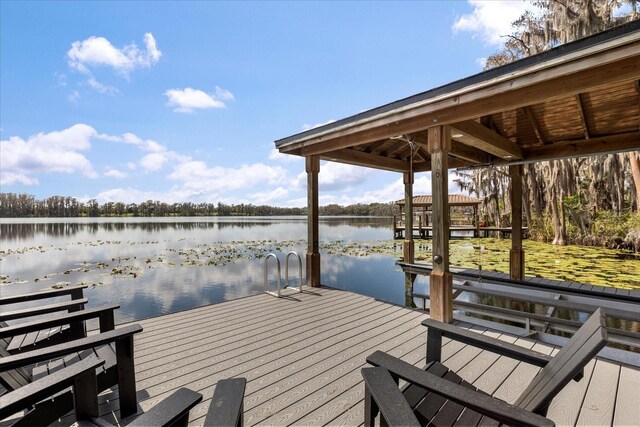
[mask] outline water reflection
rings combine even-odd
[[[194,217],[192,218],[94,218],[42,219],[20,219],[6,218],[0,225],[0,241],[10,241],[32,239],[40,236],[61,237],[72,237],[79,234],[85,234],[94,235],[99,233],[124,232],[128,231],[154,233],[166,231],[180,231],[237,229],[242,230],[262,227],[267,228],[275,224],[290,223],[306,225],[306,217],[216,217],[208,218]],[[390,229],[392,218],[346,217],[321,217],[320,222],[323,226],[331,228],[344,226],[353,227]]]
[[[8,296],[45,289],[55,286],[88,285],[86,293],[92,307],[113,303],[121,305],[116,315],[118,323],[155,316],[263,292],[264,257],[270,252],[278,253],[283,264],[285,254],[292,249],[303,255],[306,249],[307,226],[305,217],[253,217],[249,218],[121,218],[34,220],[4,220],[0,226],[0,293]],[[387,282],[387,273],[381,273],[385,268],[393,275],[393,257],[388,257],[384,267],[366,266],[367,261],[346,256],[333,257],[325,252],[323,256],[323,282],[331,285],[341,281],[350,286],[363,282],[367,284],[357,288],[366,295],[366,287],[386,290],[382,292],[373,291],[374,296],[397,303],[402,303],[402,289],[398,288],[400,299],[388,292],[394,279]],[[330,217],[321,219],[320,230],[322,241],[354,242],[374,239],[388,239],[391,234],[388,219]],[[297,265],[291,272],[291,283],[297,283]],[[359,270],[371,270],[372,278],[363,277]],[[275,274],[271,274],[269,286],[275,288]]]
[[[118,218],[55,220],[4,220],[0,226],[0,293],[7,296],[60,286],[87,284],[89,288],[86,293],[92,307],[115,303],[121,307],[117,312],[117,323],[146,318],[257,294],[263,291],[264,258],[268,252],[276,252],[284,265],[284,255],[292,249],[303,255],[306,249],[307,227],[305,217],[262,217],[230,218]],[[320,220],[320,238],[324,242],[321,261],[322,283],[400,305],[405,305],[404,275],[394,263],[402,248],[398,242],[387,243],[392,249],[376,248],[380,241],[388,242],[392,235],[390,218],[327,217]],[[546,314],[545,308],[527,302],[506,300],[498,297],[464,293],[465,300],[523,311]],[[487,249],[475,240],[454,243],[451,248],[458,248],[452,256],[453,264],[460,263],[455,256],[478,253],[485,266],[500,251]],[[414,287],[416,293],[428,294],[428,278],[419,275]],[[640,323],[611,320],[613,327],[639,331]],[[581,321],[585,320],[574,312],[558,310],[559,317]],[[430,250],[431,241],[417,241],[416,254]],[[269,288],[276,288],[275,274],[271,271]],[[292,285],[297,284],[297,265],[292,272]],[[555,269],[564,268],[564,262],[550,266]],[[497,241],[494,246],[508,245],[508,242]],[[422,300],[415,299],[415,306],[422,307]],[[618,262],[611,268],[622,269],[622,263]],[[353,247],[346,253],[336,248]],[[488,244],[492,239],[484,239],[481,244]],[[301,257],[305,272],[305,256]]]

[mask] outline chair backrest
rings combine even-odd
[[[560,390],[579,373],[590,360],[606,345],[607,335],[604,311],[600,308],[593,313],[590,317],[565,345],[537,375],[515,403],[515,405],[535,413],[545,415],[551,401]]]
[[[6,390],[11,391],[15,390],[29,383],[30,383],[30,376],[25,369],[21,368],[11,369],[6,371],[0,372],[0,383]],[[0,341],[0,357],[10,356],[7,349],[10,342],[10,338],[2,338]],[[0,321],[0,328],[7,326],[6,322]]]

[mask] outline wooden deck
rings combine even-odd
[[[498,235],[498,237],[504,238],[511,234],[512,230],[511,227],[497,227],[493,226],[481,227],[477,227],[473,225],[451,225],[449,228],[449,235],[452,239],[454,233],[467,232],[473,232],[473,237],[483,237],[487,238],[492,234]],[[414,239],[431,239],[433,234],[433,226],[428,226],[414,225],[412,235]],[[393,229],[394,233],[394,239],[403,239],[404,237],[406,227],[403,225],[394,225]],[[523,233],[526,233],[528,229],[527,227],[522,227]],[[468,236],[456,236],[459,237],[470,237]]]
[[[243,376],[248,379],[245,398],[245,425],[361,425],[363,421],[363,385],[360,372],[368,355],[378,348],[417,365],[423,365],[425,353],[425,329],[420,324],[425,314],[349,292],[325,288],[313,288],[302,294],[285,291],[287,297],[279,299],[263,294],[141,321],[144,331],[135,338],[135,359],[140,406],[145,410],[179,387],[188,387],[203,394],[205,399],[192,412],[190,425],[202,424],[217,381],[222,378]],[[603,360],[594,360],[587,366],[583,380],[566,387],[552,404],[548,416],[560,425],[640,425],[640,371]],[[442,346],[444,363],[481,389],[512,403],[539,368],[447,340]],[[547,353],[555,351],[552,347],[469,324],[459,324],[464,327]],[[102,412],[109,412],[109,403],[103,403]],[[115,393],[109,399],[117,401]]]

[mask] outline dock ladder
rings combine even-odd
[[[268,294],[277,297],[281,297],[281,267],[279,259],[275,253],[270,253],[265,257],[264,268],[264,291]],[[289,259],[291,255],[298,259],[299,275],[299,284],[297,290],[300,294],[302,291],[302,263],[300,255],[294,251],[287,252],[285,259],[285,288],[289,287]],[[277,284],[275,292],[268,289],[268,266],[270,258],[275,258],[277,269]]]

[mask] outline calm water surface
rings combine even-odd
[[[264,288],[264,264],[267,253],[276,252],[284,268],[285,255],[292,250],[301,254],[304,273],[307,230],[306,217],[237,217],[199,218],[93,218],[55,219],[2,219],[0,223],[0,294],[7,296],[56,287],[83,284],[90,286],[85,293],[93,307],[111,303],[119,304],[117,323],[146,318],[260,293]],[[401,255],[401,241],[392,241],[391,218],[326,217],[320,220],[322,284],[352,291],[397,304],[405,304],[404,275],[394,264]],[[601,273],[624,285],[638,286],[640,274],[640,256],[629,254],[630,259],[618,259],[619,253],[599,248],[569,247],[561,249],[537,242],[526,242],[527,274],[561,278],[569,277],[589,283]],[[464,239],[451,241],[451,261],[453,265],[476,267],[479,262],[488,270],[507,271],[509,241],[496,239]],[[429,241],[417,241],[416,256],[422,263],[431,258]],[[419,277],[414,288],[417,293],[428,293],[428,278]],[[269,288],[276,288],[275,265],[270,260]],[[290,267],[291,285],[298,283],[297,261]]]
[[[0,291],[3,297],[60,286],[88,284],[86,294],[92,307],[114,302],[119,304],[118,323],[164,314],[259,293],[264,290],[264,264],[266,253],[275,252],[281,261],[284,275],[284,259],[287,252],[296,251],[301,255],[304,273],[307,229],[305,217],[138,218],[2,219],[0,231]],[[395,266],[394,256],[374,255],[364,258],[328,255],[323,249],[322,266],[322,283],[355,291],[399,304],[404,304],[403,276]],[[346,243],[388,239],[391,235],[390,219],[332,217],[320,220],[320,232],[323,245],[338,241]],[[290,265],[291,286],[298,283],[297,260]],[[271,259],[269,287],[273,289],[276,285],[275,266]]]

